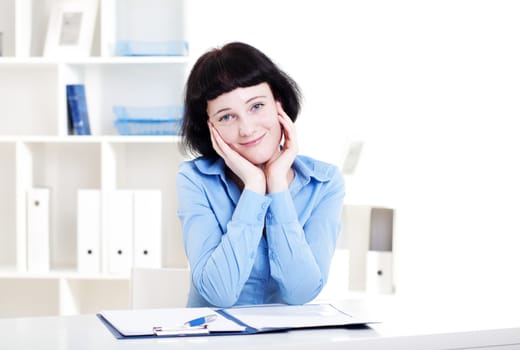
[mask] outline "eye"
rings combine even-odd
[[[253,111],[261,109],[264,105],[264,103],[259,102],[254,104],[253,104],[251,108],[252,111],[253,109]]]
[[[218,119],[218,122],[227,122],[233,119],[234,116],[231,114],[223,114],[225,115],[221,115]]]

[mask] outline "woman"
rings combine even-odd
[[[234,305],[275,303],[302,304],[313,300],[325,285],[340,226],[340,219],[344,193],[343,176],[336,167],[298,154],[298,144],[294,122],[300,110],[300,94],[296,83],[259,50],[245,43],[230,43],[219,49],[214,49],[201,56],[193,67],[186,85],[185,110],[182,132],[184,147],[199,157],[181,164],[177,178],[178,212],[182,225],[184,244],[192,274],[191,288],[188,303],[190,307],[206,306],[229,307]]]

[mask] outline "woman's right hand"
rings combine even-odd
[[[244,189],[248,189],[261,194],[266,194],[266,179],[263,170],[250,162],[226,144],[216,128],[208,121],[208,127],[210,131],[210,134],[213,147],[219,156],[221,156],[230,170],[237,176],[238,176],[243,183]]]

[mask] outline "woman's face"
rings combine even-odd
[[[267,82],[244,88],[237,88],[221,95],[207,103],[207,110],[209,121],[217,130],[226,144],[252,163],[258,165],[266,163],[279,149],[282,132],[278,118],[277,103]]]

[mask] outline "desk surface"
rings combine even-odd
[[[358,317],[365,317],[382,322],[363,329],[329,329],[301,330],[279,333],[233,336],[222,336],[179,338],[164,338],[117,340],[94,315],[5,319],[0,319],[0,349],[72,349],[76,350],[97,349],[145,349],[149,350],[178,348],[201,349],[295,349],[425,349],[498,349],[503,350],[520,349],[520,308],[517,304],[507,308],[495,307],[487,302],[485,308],[469,304],[445,305],[433,305],[423,302],[414,302],[393,297],[377,297],[379,298],[345,300],[334,305]]]

